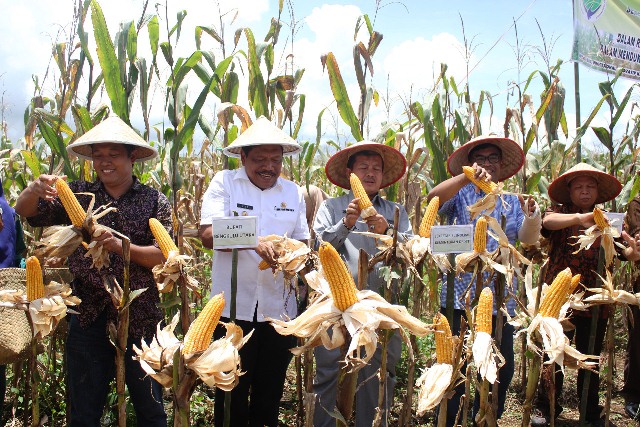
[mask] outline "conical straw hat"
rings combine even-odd
[[[112,115],[91,129],[71,144],[67,146],[67,152],[72,155],[88,160],[92,160],[92,145],[103,143],[117,143],[124,144],[136,147],[137,156],[136,161],[141,162],[155,158],[158,154],[157,149],[148,144],[140,135],[116,115]]]
[[[370,141],[360,141],[340,150],[329,159],[325,167],[325,172],[328,179],[334,184],[346,189],[350,189],[350,184],[349,177],[346,173],[346,169],[349,158],[358,152],[367,150],[377,152],[382,157],[384,166],[381,188],[387,187],[402,178],[406,169],[406,160],[403,154],[394,148],[383,144]]]
[[[585,163],[578,163],[553,181],[548,188],[548,195],[555,203],[566,204],[571,203],[569,184],[574,179],[580,176],[588,176],[594,178],[598,184],[598,196],[595,203],[603,203],[613,199],[622,191],[622,184],[613,176]]]
[[[476,147],[483,144],[493,144],[501,150],[502,158],[499,176],[492,176],[492,180],[497,182],[505,180],[516,174],[524,164],[525,157],[522,148],[514,141],[508,138],[503,138],[493,135],[479,136],[467,142],[452,153],[447,160],[447,167],[449,172],[452,176],[456,176],[462,173],[462,167],[466,165],[472,165],[468,157],[471,150]]]
[[[290,156],[298,153],[303,149],[296,141],[265,117],[261,116],[235,140],[227,147],[223,151],[227,156],[232,157],[239,158],[243,147],[266,145],[279,145],[283,147],[283,155]]]

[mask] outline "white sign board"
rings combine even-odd
[[[467,225],[457,225],[435,226],[431,227],[431,239],[430,237],[431,250],[433,254],[441,254],[456,253],[471,252],[473,249],[473,236],[474,232],[472,223]]]
[[[621,233],[622,231],[623,223],[625,215],[625,213],[608,212],[604,213],[609,220],[612,226],[617,228]]]
[[[214,218],[212,221],[213,245],[214,249],[253,248],[258,247],[257,224],[257,216],[234,216],[232,217]]]

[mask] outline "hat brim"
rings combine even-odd
[[[548,187],[548,194],[551,200],[560,204],[567,204],[572,203],[571,201],[569,185],[572,180],[580,176],[588,176],[594,178],[598,184],[598,196],[595,202],[597,204],[606,202],[612,200],[619,195],[622,189],[622,184],[613,176],[607,173],[595,169],[591,170],[569,170],[554,180]]]
[[[240,158],[243,147],[248,147],[264,145],[280,145],[283,149],[283,156],[291,156],[300,153],[302,148],[296,141],[265,117],[261,116],[227,147],[222,152],[229,157]]]
[[[382,157],[384,164],[382,183],[380,188],[384,188],[400,180],[404,175],[407,163],[406,159],[402,153],[394,148],[383,144],[367,141],[356,143],[337,152],[329,159],[325,167],[325,173],[330,182],[338,186],[346,189],[350,189],[350,184],[348,175],[346,174],[347,164],[350,157],[358,152],[367,150],[376,152]]]
[[[487,144],[493,144],[501,150],[502,157],[499,176],[492,176],[492,179],[497,182],[506,180],[516,174],[522,167],[524,163],[525,157],[523,150],[516,142],[508,138],[504,138],[493,136],[481,136],[473,139],[461,146],[450,155],[447,161],[447,169],[452,176],[456,176],[462,174],[462,167],[471,164],[468,157],[471,150],[480,145]]]
[[[92,146],[97,144],[108,143],[122,144],[132,146],[136,148],[136,162],[143,162],[157,157],[158,153],[157,149],[148,143],[133,129],[117,116],[111,116],[106,119],[88,131],[66,147],[68,154],[87,160],[92,160]]]

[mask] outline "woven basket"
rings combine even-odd
[[[30,348],[32,333],[26,313],[22,310],[0,307],[0,364],[7,364],[12,363],[27,356]],[[0,270],[0,290],[11,289],[25,290],[26,274],[24,269],[16,268],[5,268]]]

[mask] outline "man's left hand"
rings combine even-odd
[[[384,234],[389,226],[389,224],[385,218],[380,214],[375,215],[367,218],[366,222],[368,226],[368,231],[379,234]]]
[[[530,217],[535,213],[537,206],[537,204],[534,198],[530,195],[528,197],[525,203],[523,195],[519,194],[518,197],[522,211]]]

